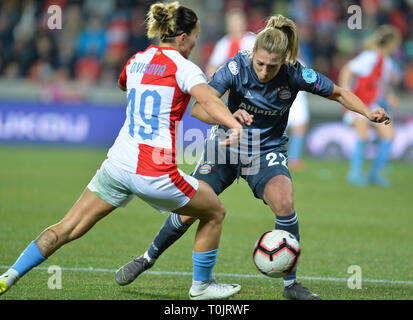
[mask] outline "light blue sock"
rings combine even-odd
[[[392,144],[392,140],[381,140],[379,144],[379,150],[370,170],[369,177],[374,177],[380,174],[381,169],[385,166],[390,155],[391,148]]]
[[[21,277],[26,273],[47,259],[41,253],[37,245],[33,240],[29,245],[22,253],[11,268],[17,271],[19,275],[19,277]]]
[[[193,280],[202,282],[205,281],[212,281],[212,271],[216,261],[216,257],[219,249],[218,248],[213,250],[205,252],[197,252],[193,251]]]
[[[301,155],[304,142],[304,136],[298,135],[291,135],[289,139],[289,142],[288,155],[290,159],[301,159]]]
[[[352,177],[360,177],[362,173],[364,158],[364,149],[365,143],[361,140],[357,140],[350,160],[350,171],[349,175]]]

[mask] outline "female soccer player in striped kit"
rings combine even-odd
[[[206,67],[206,74],[209,80],[217,69],[241,50],[249,50],[253,47],[256,35],[253,33],[248,31],[248,21],[245,12],[237,8],[238,9],[233,9],[227,12],[225,18],[227,34],[217,41],[212,52]]]
[[[387,107],[379,105],[380,99],[388,94],[386,91],[390,89],[389,79],[392,72],[392,62],[389,57],[399,47],[401,39],[399,32],[394,27],[387,25],[383,25],[377,29],[373,35],[367,39],[364,50],[344,66],[340,73],[340,85],[345,88],[350,89],[372,110],[381,107]],[[372,123],[367,119],[353,112],[345,110],[344,121],[352,125],[355,129],[357,138],[350,161],[350,170],[347,178],[349,183],[354,185],[363,186],[371,183],[383,186],[389,186],[389,181],[381,175],[380,171],[385,165],[390,155],[391,147],[394,136],[394,129],[392,125],[385,125],[378,123]],[[374,160],[367,176],[363,175],[364,150],[368,131],[371,125],[377,132],[380,138],[378,153]],[[391,110],[385,110],[390,114]]]
[[[232,184],[240,176],[247,181],[255,197],[264,201],[275,215],[275,228],[287,231],[300,240],[298,216],[295,210],[293,185],[288,167],[288,159],[286,146],[288,138],[285,132],[289,115],[289,110],[299,91],[306,91],[341,103],[344,107],[361,114],[375,122],[390,122],[390,117],[380,108],[372,112],[352,93],[335,85],[330,79],[315,71],[305,67],[297,61],[298,51],[298,35],[295,23],[291,20],[280,15],[269,18],[265,29],[258,34],[252,51],[241,51],[216,72],[209,83],[215,90],[216,97],[220,97],[228,91],[228,107],[244,126],[249,136],[256,137],[256,131],[260,133],[258,138],[254,139],[241,140],[241,144],[248,144],[247,153],[251,152],[252,162],[233,164],[230,159],[234,159],[231,148],[223,149],[218,147],[218,135],[212,136],[206,140],[203,156],[194,171],[193,176],[206,182],[219,194]],[[128,285],[141,273],[150,268],[159,256],[175,241],[180,238],[194,221],[193,217],[186,217],[170,214],[150,247],[145,253],[119,269],[114,276],[119,285]],[[284,287],[283,296],[287,299],[312,300],[321,298],[298,282],[295,272],[284,277]],[[213,124],[217,123],[215,119],[203,111],[199,103],[195,103],[190,113],[202,121]],[[222,132],[226,128],[219,126]],[[238,156],[243,157],[242,150]]]
[[[215,264],[225,211],[224,207],[209,185],[192,177],[179,170],[175,161],[175,124],[182,118],[191,96],[201,103],[208,114],[222,124],[234,129],[231,136],[222,143],[228,145],[239,138],[241,126],[226,107],[207,84],[206,77],[199,67],[187,60],[196,42],[200,29],[200,24],[196,15],[192,10],[175,2],[171,4],[156,3],[152,5],[148,14],[148,34],[149,38],[160,37],[160,46],[152,45],[143,52],[139,52],[129,60],[119,79],[119,87],[127,92],[127,101],[126,120],[114,144],[108,152],[107,157],[79,199],[60,222],[45,229],[23,252],[12,267],[0,277],[0,294],[5,292],[24,274],[42,262],[63,245],[82,236],[97,222],[118,207],[124,206],[136,195],[161,212],[172,212],[200,219],[194,243],[193,260],[193,282],[189,293],[190,299],[220,299],[230,297],[241,289],[239,285],[221,284],[212,279],[212,270]]]

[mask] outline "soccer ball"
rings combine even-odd
[[[261,235],[254,246],[253,253],[253,260],[258,270],[265,275],[270,277],[277,278],[283,277],[295,270],[301,253],[299,242],[291,233],[281,230],[271,230],[273,231],[268,231]]]

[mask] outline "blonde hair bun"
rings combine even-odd
[[[174,12],[180,7],[179,2],[178,1],[168,4],[160,3],[156,3],[151,6],[147,15],[147,27],[148,25],[147,34],[148,38],[154,38],[158,36],[162,38],[174,34],[176,28],[174,18]]]

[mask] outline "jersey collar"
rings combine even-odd
[[[154,45],[153,44],[149,46],[148,49],[155,48],[157,48],[159,50],[174,50],[179,52],[176,48],[164,46],[160,46]]]

